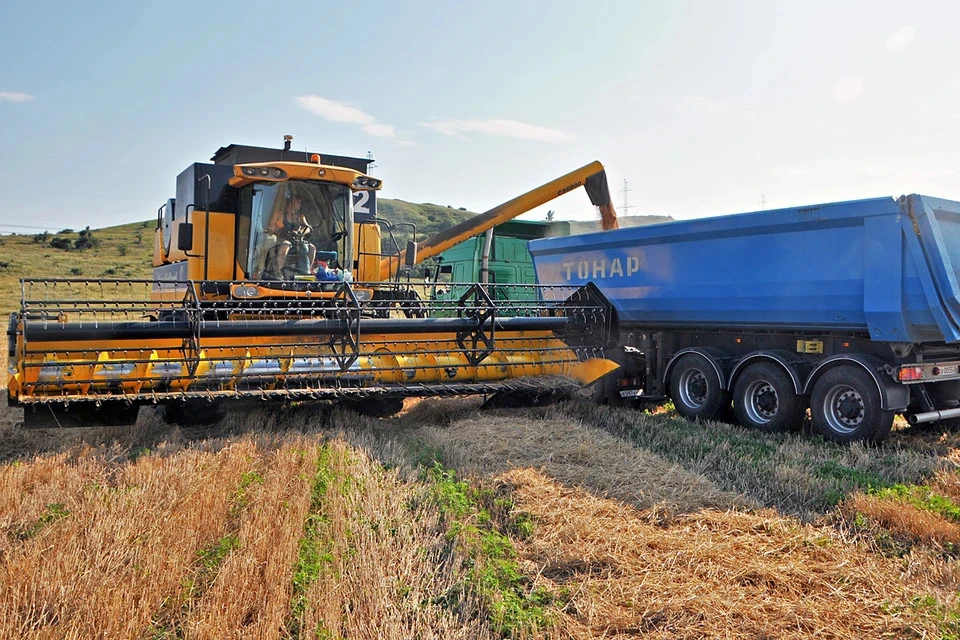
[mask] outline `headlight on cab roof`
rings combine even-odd
[[[286,178],[287,176],[285,171],[277,167],[248,167],[242,167],[242,174],[248,177],[277,180]]]
[[[359,176],[354,180],[353,185],[356,188],[362,188],[375,189],[379,187],[381,183],[381,181],[377,179],[366,176]]]

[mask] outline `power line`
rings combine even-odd
[[[620,190],[620,193],[623,193],[623,203],[621,206],[621,214],[626,215],[628,210],[635,205],[628,204],[628,192],[633,191],[628,187],[628,183],[625,178],[623,184],[623,189]]]

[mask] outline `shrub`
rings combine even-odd
[[[83,273],[81,268],[79,267],[72,267],[70,270],[70,274],[74,276],[79,276]]]
[[[74,243],[75,248],[78,250],[85,250],[91,248],[95,248],[100,245],[100,241],[92,235],[93,233],[88,226],[85,230],[80,231],[79,236]]]
[[[69,234],[74,232],[74,230],[70,228],[65,228],[58,232],[60,234]]]
[[[47,242],[49,234],[46,230],[41,233],[35,234],[33,237],[33,243],[39,244],[43,244]]]
[[[118,247],[118,252],[120,256],[126,256],[127,254],[128,249],[126,244],[120,244]]]
[[[69,251],[73,248],[73,244],[71,242],[68,238],[58,237],[54,237],[49,243],[51,247],[65,251]]]

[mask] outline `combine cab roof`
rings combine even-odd
[[[276,161],[309,162],[311,154],[318,153],[323,164],[346,167],[367,174],[369,164],[375,161],[370,158],[359,158],[326,154],[293,149],[286,151],[279,149],[231,144],[225,147],[221,147],[211,158],[214,163],[220,165],[229,165]]]

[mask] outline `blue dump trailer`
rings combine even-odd
[[[881,440],[889,433],[895,413],[904,413],[913,424],[960,418],[960,203],[915,194],[741,214],[532,241],[529,246],[539,283],[577,285],[593,281],[616,308],[619,322],[619,341],[609,349],[623,367],[602,383],[598,394],[611,402],[624,398],[672,399],[679,414],[692,419],[714,419],[728,414],[731,403],[739,423],[771,432],[799,427],[809,407],[814,429],[835,441]]]

